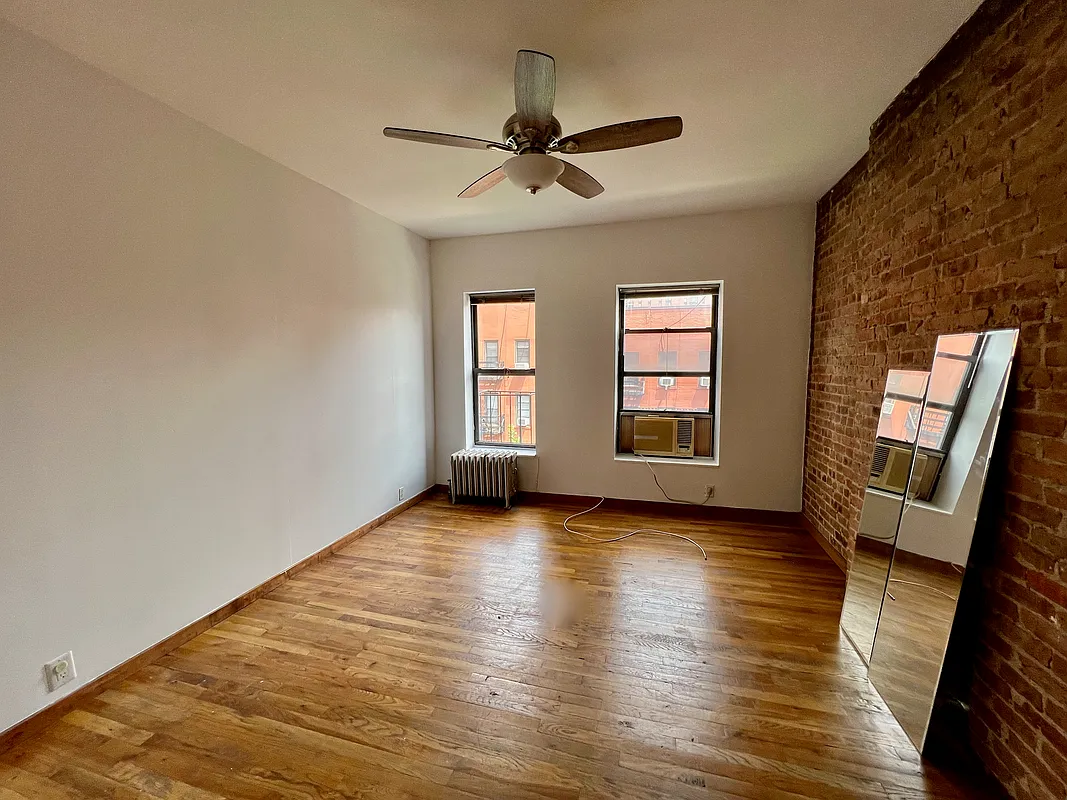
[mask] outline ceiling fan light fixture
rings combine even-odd
[[[503,168],[506,175],[511,182],[529,193],[534,194],[550,186],[557,180],[564,170],[564,163],[558,159],[546,154],[536,153],[528,153],[511,158],[503,164]]]

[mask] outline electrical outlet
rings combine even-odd
[[[398,490],[398,501],[403,501],[405,498],[405,491],[404,487],[399,487]]]
[[[703,488],[705,488],[705,492],[706,498],[713,498],[715,494],[715,485],[707,485]]]
[[[44,670],[48,691],[52,692],[76,678],[76,671],[72,652],[69,651],[44,665]]]

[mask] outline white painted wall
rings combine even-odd
[[[391,508],[402,485],[410,496],[431,483],[433,437],[428,248],[426,241],[4,23],[0,27],[0,534],[0,730],[62,696],[45,694],[41,664],[72,647],[82,684]]]
[[[716,485],[715,505],[800,511],[811,300],[815,208],[804,205],[670,219],[432,241],[431,245],[438,483],[448,479],[448,455],[466,443],[464,292],[535,288],[537,295],[537,351],[538,470],[533,459],[522,459],[522,486],[548,492],[662,500],[645,464],[614,460],[614,403],[616,286],[620,284],[724,280],[719,467],[682,463],[655,466],[667,490],[677,497],[702,500],[706,483]],[[529,203],[551,202],[555,189],[528,199]]]

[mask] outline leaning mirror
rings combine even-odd
[[[920,752],[924,746],[967,563],[1018,336],[1017,329],[939,337],[922,415],[907,499],[901,516],[870,661],[869,678]]]
[[[890,560],[904,501],[905,487],[909,477],[924,399],[927,391],[928,373],[920,371],[890,370],[880,410],[874,452],[863,503],[858,536],[842,609],[841,627],[866,664],[870,658],[890,565]]]

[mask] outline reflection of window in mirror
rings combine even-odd
[[[920,420],[923,399],[926,391],[927,373],[919,371],[890,370],[878,424],[877,437],[907,444],[914,444]]]
[[[924,501],[932,498],[969,396],[971,385],[980,356],[983,338],[976,333],[953,336],[941,336],[939,340],[930,377],[929,389],[918,442],[921,458],[917,457],[912,486],[917,498]]]
[[[926,395],[928,375],[925,371],[890,370],[887,378],[886,389],[880,410],[875,447],[868,482],[868,491],[873,489],[889,495],[903,496],[911,469],[913,449],[921,424],[922,403]]]

